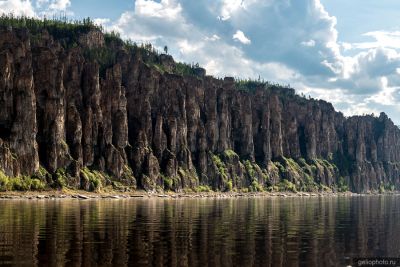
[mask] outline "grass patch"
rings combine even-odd
[[[4,192],[7,191],[27,191],[31,190],[36,191],[41,191],[45,189],[46,188],[46,184],[42,181],[36,178],[26,176],[10,177],[4,174],[4,172],[0,171],[0,191]]]
[[[55,176],[54,186],[58,188],[62,188],[67,187],[67,174],[65,169],[63,168],[61,168],[56,171]]]
[[[253,192],[263,192],[264,190],[262,186],[257,182],[259,181],[253,180],[252,184],[250,186],[250,190]]]
[[[344,177],[341,176],[339,179],[338,183],[337,188],[339,192],[344,192],[349,191],[349,187],[347,183],[344,178]]]
[[[212,159],[214,163],[217,168],[218,172],[221,176],[223,181],[227,181],[227,171],[226,167],[224,163],[219,156],[216,155],[212,155]]]
[[[233,150],[227,149],[229,150],[225,150],[223,153],[223,156],[226,158],[231,160],[232,159],[236,157],[238,157],[238,156]]]
[[[294,184],[291,182],[285,179],[284,179],[278,184],[277,185],[279,189],[279,191],[284,191],[297,192],[297,188],[296,188],[295,184]]]
[[[226,191],[230,192],[231,191],[233,190],[233,185],[232,181],[227,181],[226,186]]]
[[[81,176],[84,180],[84,185],[85,183],[84,189],[86,189],[89,191],[93,191],[97,192],[100,191],[103,186],[102,180],[104,180],[104,178],[100,172],[96,171],[92,171],[88,168],[86,167],[82,169],[81,170]]]
[[[210,186],[206,185],[200,185],[196,187],[193,190],[196,192],[212,192],[212,188],[211,190]]]
[[[244,163],[244,165],[248,174],[250,177],[250,178],[254,179],[255,177],[255,170],[253,165],[250,160],[246,160]]]

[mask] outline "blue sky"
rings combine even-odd
[[[291,85],[299,92],[332,102],[337,110],[342,111],[346,115],[379,113],[384,110],[396,124],[400,124],[400,30],[400,1],[394,0],[206,0],[199,1],[187,0],[120,0],[106,1],[84,0],[0,0],[0,12],[22,14],[41,17],[64,12],[71,18],[91,17],[103,25],[109,30],[119,31],[123,37],[139,42],[150,42],[160,49],[166,45],[176,60],[188,62],[198,62],[207,69],[208,73],[219,77],[230,76],[245,78],[256,78],[260,76],[268,80]]]

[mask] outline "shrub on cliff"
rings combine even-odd
[[[34,178],[27,176],[9,177],[6,175],[1,171],[0,172],[0,191],[9,191],[13,190],[18,191],[26,191],[31,190],[40,191],[45,189],[46,185],[44,182],[36,178]]]
[[[38,19],[29,17],[21,16],[14,16],[13,14],[5,15],[3,14],[0,18],[0,25],[3,26],[19,28],[24,28],[28,29],[31,35],[35,36],[42,33],[43,30],[47,30],[51,36],[55,39],[60,41],[61,45],[66,48],[71,47],[78,42],[80,36],[93,30],[103,31],[101,27],[94,24],[94,22],[89,18],[81,20],[69,20],[65,17],[49,19],[44,18],[43,20]]]
[[[279,189],[279,191],[284,191],[297,192],[297,188],[296,188],[295,184],[294,184],[291,182],[285,179],[284,179],[277,185]]]
[[[349,191],[349,187],[344,178],[344,177],[341,176],[339,179],[338,183],[337,188],[339,192],[344,192]]]

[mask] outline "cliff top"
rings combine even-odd
[[[166,73],[184,76],[191,76],[200,79],[207,77],[218,80],[222,83],[232,83],[234,89],[253,94],[262,91],[266,91],[270,94],[276,94],[282,97],[302,103],[310,103],[323,106],[327,109],[334,110],[332,104],[326,101],[296,94],[296,91],[288,85],[284,85],[261,79],[256,80],[252,79],[243,79],[231,77],[226,77],[222,79],[210,76],[206,76],[206,70],[197,63],[189,64],[175,61],[172,56],[158,51],[151,43],[139,44],[130,40],[123,40],[117,32],[106,32],[102,26],[97,25],[89,18],[81,20],[69,20],[65,17],[49,19],[40,19],[21,16],[19,17],[11,15],[2,15],[0,18],[0,28],[12,30],[14,29],[27,30],[30,35],[33,42],[40,39],[45,35],[49,35],[55,40],[59,42],[64,49],[69,49],[80,47],[84,48],[84,55],[87,59],[98,62],[100,69],[100,73],[104,77],[107,69],[114,65],[118,60],[119,52],[124,50],[127,54],[139,59],[148,66],[153,68],[161,73]],[[380,118],[387,115],[382,112]],[[375,118],[375,115],[369,115]],[[356,118],[360,116],[352,116]]]

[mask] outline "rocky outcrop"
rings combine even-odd
[[[167,189],[176,191],[209,187],[215,190],[232,190],[245,188],[256,191],[265,189],[304,190],[341,190],[347,187],[356,192],[383,189],[400,189],[400,131],[384,113],[377,117],[367,116],[346,118],[325,101],[308,100],[295,94],[293,89],[261,84],[251,90],[240,90],[232,78],[218,79],[205,75],[205,70],[195,67],[191,75],[174,74],[177,66],[170,56],[152,54],[146,50],[126,48],[122,43],[105,41],[101,32],[89,32],[79,37],[79,46],[66,46],[46,31],[32,39],[28,30],[2,27],[0,31],[0,169],[9,176],[32,175],[42,166],[51,174],[46,182],[60,184],[63,178],[68,186],[88,188],[88,170],[101,172],[105,184],[120,183],[134,188],[138,186],[149,191]],[[92,52],[112,53],[106,47],[111,47],[114,60],[105,64],[98,58],[87,56]]]
[[[27,173],[31,174],[37,171],[39,167],[38,146],[36,140],[37,133],[36,114],[36,98],[32,64],[33,65],[32,53],[30,46],[29,34],[27,30],[14,30],[8,28],[0,30],[0,133],[0,168],[8,174],[19,175],[23,173]]]

